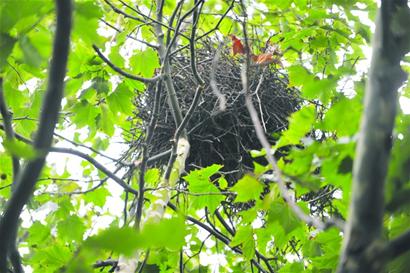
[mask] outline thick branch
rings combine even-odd
[[[9,234],[14,234],[18,228],[18,220],[23,207],[27,202],[31,195],[42,168],[45,162],[45,158],[52,142],[54,129],[58,119],[58,115],[63,95],[64,77],[65,77],[69,48],[72,8],[70,0],[56,0],[57,18],[56,34],[54,38],[53,55],[51,61],[48,80],[48,85],[43,102],[40,120],[39,127],[34,140],[34,147],[38,153],[37,158],[28,162],[17,178],[16,188],[6,205],[4,213],[0,223],[0,272],[7,272],[7,259],[9,248],[15,239]]]
[[[383,263],[367,259],[365,254],[368,247],[375,244],[382,236],[384,209],[384,187],[392,141],[392,132],[396,113],[397,101],[397,90],[407,77],[400,67],[400,60],[403,56],[400,49],[396,43],[397,39],[392,32],[391,24],[398,1],[388,1],[384,0],[381,5],[376,25],[376,32],[373,39],[373,54],[371,62],[365,96],[365,104],[353,171],[353,179],[352,198],[346,232],[344,238],[344,245],[338,270],[339,273],[380,272]]]

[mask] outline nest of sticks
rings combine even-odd
[[[217,52],[218,47],[210,41],[200,44],[196,51],[198,72],[206,83],[206,87],[196,108],[186,127],[191,145],[190,155],[186,163],[188,169],[208,166],[212,164],[220,164],[224,166],[222,170],[231,184],[244,173],[253,169],[253,159],[250,154],[250,150],[260,150],[261,146],[256,135],[253,123],[245,105],[245,97],[241,80],[241,59],[232,57],[227,47]],[[288,87],[288,79],[286,74],[272,64],[268,66],[255,66],[250,68],[248,80],[253,100],[267,137],[273,144],[278,133],[287,128],[289,115],[299,109],[301,101],[298,89]],[[172,77],[181,110],[185,114],[191,105],[196,87],[195,79],[191,68],[189,51],[182,51],[171,59]],[[150,156],[154,156],[170,149],[176,128],[168,103],[167,95],[164,90],[161,94],[159,115],[153,132],[153,136],[148,148]],[[140,131],[144,132],[152,113],[154,97],[154,87],[152,86],[136,99],[135,132]],[[211,87],[211,72],[214,68],[215,82],[217,87],[226,100],[226,109],[221,111],[219,105],[220,99],[216,95]],[[138,136],[130,144],[138,154],[144,144],[144,137]],[[151,166],[162,166],[167,164],[168,157],[163,157],[153,162]],[[214,57],[217,53],[219,57],[216,63]]]

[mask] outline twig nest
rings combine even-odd
[[[191,145],[190,155],[186,163],[187,169],[200,166],[204,167],[215,163],[224,165],[223,171],[228,173],[227,177],[231,180],[240,177],[243,173],[252,169],[253,165],[250,150],[261,149],[252,121],[245,105],[245,98],[241,80],[241,60],[232,57],[227,49],[221,53],[215,69],[216,86],[226,99],[226,108],[224,112],[219,109],[219,102],[210,85],[210,77],[213,59],[216,53],[216,45],[209,43],[204,43],[197,50],[197,71],[207,84],[199,103],[186,127]],[[288,87],[288,77],[282,72],[271,65],[264,67],[260,66],[252,67],[249,73],[249,84],[255,106],[258,110],[259,117],[270,141],[275,142],[275,134],[285,129],[288,124],[287,119],[289,115],[298,109],[301,101],[298,90]],[[189,51],[172,58],[172,78],[182,112],[185,114],[191,105],[196,87],[196,83],[191,68]],[[168,103],[166,91],[164,86],[160,101],[160,109],[149,150],[150,157],[170,149],[176,127]],[[136,119],[141,120],[143,129],[148,125],[153,106],[154,96],[153,88],[150,88],[138,98],[136,103],[137,110]],[[153,163],[157,166],[166,164],[168,159],[166,157]],[[143,138],[131,144],[139,151],[138,146],[143,145]]]

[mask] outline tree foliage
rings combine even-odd
[[[0,148],[0,272],[114,272],[128,272],[125,266],[144,272],[310,272],[405,272],[409,266],[409,231],[410,143],[408,106],[410,87],[406,72],[410,72],[410,13],[407,0],[382,1],[381,6],[370,0],[352,1],[294,0],[267,1],[209,0],[171,1],[165,0],[100,0],[14,1],[0,2],[0,137],[2,141]],[[231,46],[230,33],[240,38],[245,48],[242,54],[224,56],[242,72],[237,80],[255,126],[248,129],[258,136],[258,150],[247,151],[252,158],[253,169],[240,170],[240,177],[232,176],[219,161],[207,166],[186,166],[190,135],[186,125],[200,105],[218,73],[198,70],[202,62],[217,63],[220,53],[227,52]],[[264,121],[253,103],[258,92],[248,81],[253,69],[271,69],[284,77],[286,86],[301,98],[297,108],[287,119],[286,129],[258,134]],[[168,150],[162,155],[153,154],[151,149],[159,115],[169,111],[172,135]],[[280,48],[280,60],[260,68],[251,62],[250,52],[262,53],[268,42]],[[192,72],[192,100],[183,105],[177,84],[179,69]],[[215,57],[200,54],[205,42],[215,47]],[[147,119],[141,120],[140,104],[153,105]],[[175,64],[180,55],[189,60],[189,65],[178,68]],[[153,164],[160,157],[165,164]],[[151,94],[152,101],[140,100]],[[167,98],[161,105],[160,94]],[[206,159],[208,154],[195,155]],[[215,91],[218,100],[224,99]],[[67,65],[65,60],[69,44]]]

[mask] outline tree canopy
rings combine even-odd
[[[410,184],[410,86],[407,73],[410,69],[410,11],[407,0],[358,1],[290,0],[269,1],[265,0],[55,0],[0,1],[0,272],[225,272],[309,272],[313,273],[406,272],[410,266],[409,194]]]

